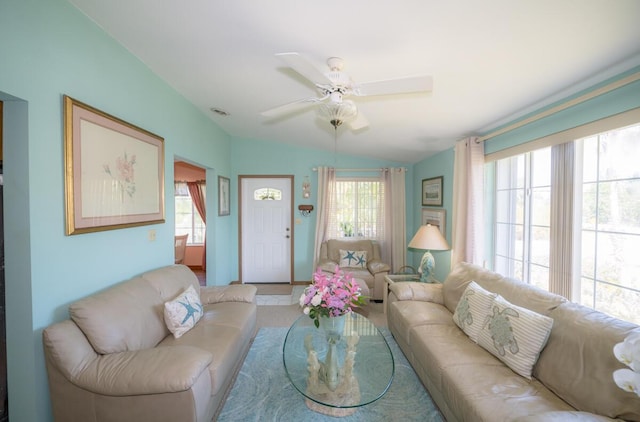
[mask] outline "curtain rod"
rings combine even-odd
[[[369,172],[380,171],[380,172],[389,170],[386,168],[381,167],[379,168],[335,168],[335,171],[346,172]],[[311,171],[317,172],[317,167],[313,167]],[[405,166],[404,170],[406,171],[408,170]]]
[[[629,84],[640,79],[640,72],[637,72],[624,78],[606,85],[602,87],[544,111],[521,121],[515,123],[493,132],[478,138],[476,142],[483,142],[489,139],[516,129],[571,107]]]

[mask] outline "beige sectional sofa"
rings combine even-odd
[[[56,421],[113,422],[168,421],[211,421],[216,414],[249,348],[256,331],[255,287],[242,285],[200,288],[197,278],[187,266],[173,265],[148,272],[72,304],[69,309],[71,318],[44,329],[43,338],[53,412]],[[200,294],[202,316],[193,327],[178,339],[168,329],[164,319],[164,304],[187,290],[191,286]]]
[[[342,266],[341,268],[353,275],[354,278],[363,280],[366,284],[369,291],[369,298],[373,300],[382,300],[385,286],[385,276],[389,273],[390,269],[389,265],[381,261],[380,245],[376,241],[370,240],[344,240],[330,239],[321,244],[320,254],[317,267],[327,273],[334,273],[336,268],[341,262],[341,250],[346,251],[362,251],[366,252],[366,263],[363,267],[353,266]]]
[[[413,282],[397,283],[390,286],[387,314],[390,331],[448,421],[603,421],[615,419],[640,421],[640,398],[635,394],[621,390],[614,384],[612,372],[625,366],[617,361],[613,353],[613,346],[639,327],[565,300],[561,297],[473,265],[462,263],[457,266],[442,284],[426,284]],[[510,303],[553,318],[553,325],[545,346],[534,365],[531,379],[518,375],[495,356],[469,338],[452,319],[464,291],[472,280],[488,291],[500,295]]]

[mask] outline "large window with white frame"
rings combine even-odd
[[[573,276],[574,301],[628,321],[640,323],[640,262],[636,254],[640,247],[640,166],[636,163],[640,153],[640,123],[628,127],[617,129],[575,141],[576,151],[574,182],[575,201],[577,220],[573,232],[563,234],[568,242],[580,245],[573,254],[575,272]],[[487,164],[495,167],[495,194],[493,235],[494,253],[494,267],[496,271],[548,290],[550,266],[551,160],[551,148],[547,147],[506,158]]]
[[[384,239],[384,184],[380,178],[337,178],[335,189],[335,200],[328,228],[329,238],[353,238]]]

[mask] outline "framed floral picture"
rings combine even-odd
[[[230,179],[222,176],[218,176],[218,216],[226,216],[230,215]]]
[[[442,194],[443,184],[443,176],[438,176],[440,177],[436,177],[422,180],[422,206],[442,206],[443,202]]]
[[[151,133],[69,97],[64,95],[64,143],[66,234],[70,235],[144,225],[161,223],[165,222],[164,209],[164,139]]]

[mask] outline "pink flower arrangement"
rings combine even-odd
[[[313,276],[313,283],[307,287],[301,296],[299,301],[304,313],[314,320],[314,325],[319,328],[319,317],[337,317],[351,312],[353,307],[363,306],[364,302],[364,298],[361,294],[360,288],[351,274],[345,272],[336,265],[335,274],[330,274],[324,273],[319,268]]]

